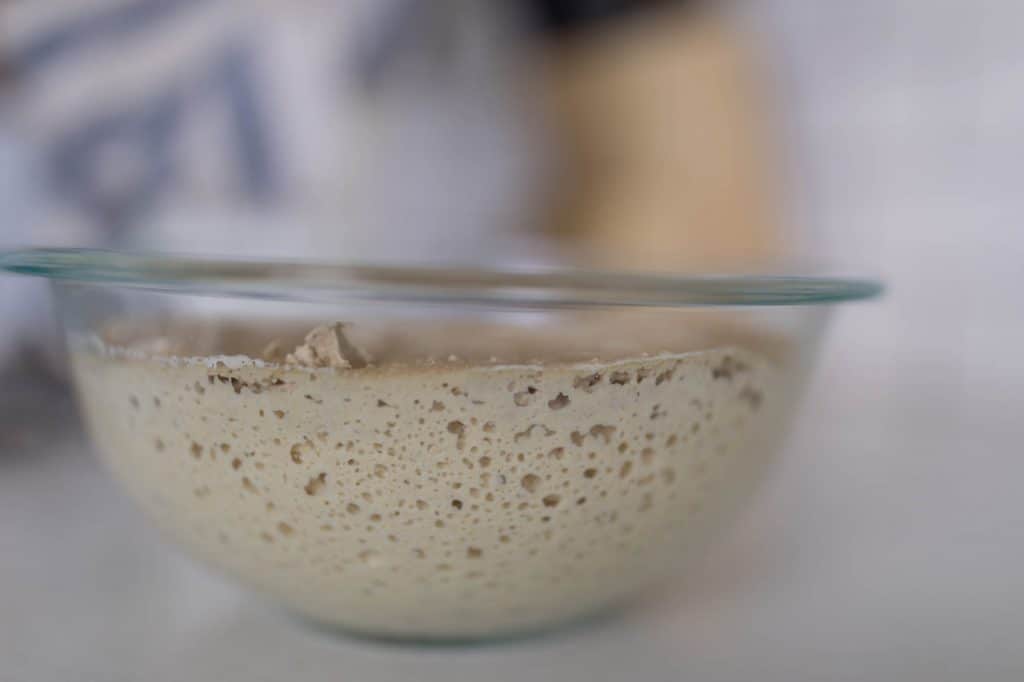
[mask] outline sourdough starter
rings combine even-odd
[[[300,348],[274,363],[245,356],[183,357],[92,342],[72,352],[82,407],[104,461],[158,525],[197,556],[315,620],[345,628],[394,636],[476,637],[533,628],[584,614],[616,602],[678,568],[682,559],[699,555],[704,540],[747,493],[770,454],[778,420],[790,401],[775,363],[753,350],[732,346],[603,361],[508,364],[451,359],[430,363],[374,363],[344,340],[318,328]]]

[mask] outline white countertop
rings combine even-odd
[[[316,631],[244,593],[162,543],[96,464],[77,429],[54,430],[29,404],[64,405],[44,392],[7,391],[1,401],[5,417],[0,452],[0,677],[3,682],[74,680],[220,681],[387,680],[682,680],[1007,680],[1024,678],[1024,517],[1020,497],[1024,466],[1020,407],[1024,370],[997,358],[967,367],[928,363],[929,355],[894,346],[874,347],[865,332],[888,314],[884,305],[843,310],[800,422],[779,469],[738,530],[717,547],[705,566],[669,593],[657,594],[627,613],[545,637],[493,645],[428,649],[351,640]]]

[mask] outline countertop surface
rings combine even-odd
[[[657,680],[1010,680],[1024,677],[1024,531],[1020,499],[1024,460],[1021,456],[1020,395],[1024,370],[993,357],[964,363],[964,353],[928,352],[874,332],[893,311],[884,304],[852,307],[839,317],[786,455],[740,525],[674,590],[653,595],[627,612],[544,637],[480,646],[423,648],[354,640],[317,631],[243,592],[162,542],[100,468],[76,425],[71,404],[61,391],[8,381],[0,400],[3,416],[0,472],[0,681],[118,680],[347,680]]]

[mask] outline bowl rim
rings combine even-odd
[[[42,277],[57,281],[135,288],[158,292],[316,302],[359,300],[456,303],[543,307],[636,306],[663,307],[716,306],[794,306],[831,304],[874,298],[885,288],[877,278],[810,274],[656,274],[622,271],[543,267],[535,268],[490,268],[467,266],[428,266],[382,265],[287,259],[249,259],[188,254],[72,248],[27,248],[0,251],[0,271]]]

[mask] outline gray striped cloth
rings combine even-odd
[[[196,252],[394,261],[478,258],[497,251],[514,255],[532,249],[498,242],[525,222],[535,187],[542,183],[534,132],[514,86],[522,42],[491,3],[345,0],[245,2],[234,0],[17,0],[0,4],[0,247],[27,244],[120,247]],[[36,347],[47,312],[41,287],[5,278],[0,301],[0,362],[27,339]]]

